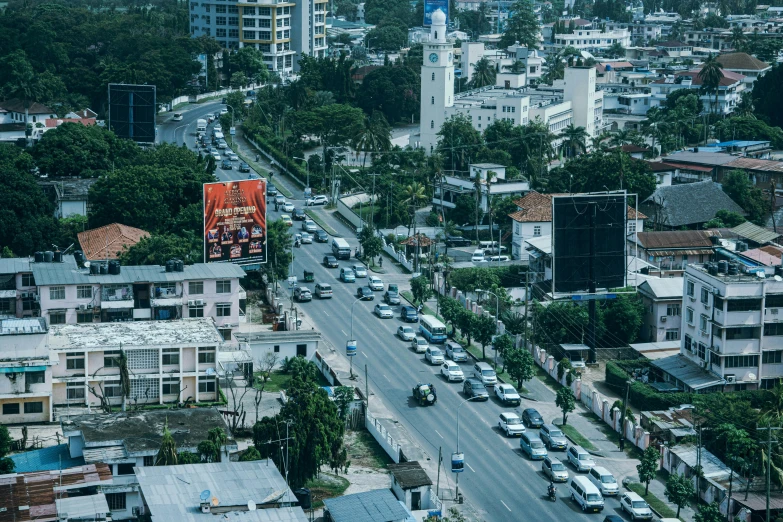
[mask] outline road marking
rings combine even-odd
[[[506,505],[504,501],[500,500],[502,504],[506,507],[507,510],[511,512],[512,510]]]
[[[443,440],[444,438],[437,430],[434,430]]]
[[[348,335],[345,331],[341,329],[341,332],[344,333],[342,334],[347,336]]]
[[[475,473],[475,471],[466,461],[465,463],[468,467],[469,469]]]
[[[328,313],[324,311],[324,313],[327,317],[328,316],[330,315]]]
[[[362,351],[361,350],[362,355],[366,357],[367,358],[369,357]]]
[[[391,382],[389,378],[384,374],[383,373],[383,377],[389,382]]]

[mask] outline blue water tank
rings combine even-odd
[[[612,66],[609,64],[608,63],[605,67],[606,71],[610,71],[612,70]]]

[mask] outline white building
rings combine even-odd
[[[594,67],[568,67],[565,72],[565,78],[564,99],[572,102],[573,118],[573,126],[583,127],[591,138],[596,135],[596,127],[600,127],[603,119],[603,92],[595,90],[596,76],[596,71]]]
[[[326,37],[326,10],[327,0],[310,0],[278,1],[274,0],[244,1],[211,0],[206,2],[190,0],[191,36],[212,36],[223,48],[236,49],[249,45],[263,52],[265,63],[269,69],[282,77],[288,76],[298,68],[298,57],[304,55],[323,57],[327,48]]]
[[[554,33],[553,41],[545,38],[543,48],[547,52],[553,53],[558,51],[567,47],[573,47],[578,50],[591,51],[599,51],[608,49],[613,45],[618,43],[624,47],[629,47],[631,43],[631,36],[630,32],[627,28],[610,30],[578,28],[572,33]]]
[[[681,313],[683,294],[683,285],[680,278],[657,278],[649,277],[638,286],[638,292],[641,296],[644,308],[643,322],[639,336],[641,340],[652,343],[667,341],[680,341]]]
[[[511,54],[512,62],[519,60],[525,65],[525,74],[527,83],[536,82],[542,77],[544,60],[539,54],[539,51],[535,49],[528,49],[527,47],[516,44],[508,47],[508,52]]]
[[[690,89],[699,95],[705,109],[714,106],[715,98],[714,93],[707,93],[702,91],[702,81],[699,75],[699,70],[692,70],[683,72],[657,80],[649,84],[651,92],[650,106],[659,106],[665,104],[668,94],[680,89]],[[728,70],[724,70],[718,89],[717,112],[724,115],[732,113],[740,101],[742,93],[746,88],[743,75],[732,72]]]
[[[466,195],[475,198],[477,176],[480,181],[481,195],[479,205],[484,214],[488,211],[490,199],[494,196],[522,196],[530,190],[529,183],[526,179],[506,180],[505,171],[506,167],[498,164],[482,163],[469,165],[469,174],[465,176],[444,175],[440,182],[435,184],[432,204],[451,209],[455,208],[458,196]]]
[[[418,146],[423,148],[427,153],[431,153],[438,144],[438,133],[447,118],[447,109],[454,105],[454,80],[453,45],[446,40],[446,15],[439,9],[432,14],[432,20],[430,41],[424,44],[423,54],[424,58],[421,73],[420,135]]]

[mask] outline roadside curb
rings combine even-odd
[[[586,448],[582,448],[590,454],[602,458],[606,458],[606,455],[600,451],[596,450],[590,450]],[[568,435],[565,431],[561,430],[566,438],[575,446],[579,446],[579,444]],[[553,421],[554,425],[559,427],[562,425]]]

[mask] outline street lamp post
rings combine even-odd
[[[351,308],[351,318],[350,337],[347,343],[348,354],[350,361],[350,379],[355,381],[356,377],[353,371],[353,358],[356,352],[356,342],[353,336],[353,317],[354,307],[358,302],[363,301],[363,298],[358,298],[352,303]]]
[[[479,289],[475,289],[477,294],[482,293],[487,293],[493,295],[496,299],[496,312],[495,319],[496,333],[497,331],[497,322],[499,319],[499,297],[494,293],[490,291],[486,290]],[[498,350],[494,349],[494,363],[496,369],[497,367],[497,351]]]
[[[305,162],[307,177],[307,179],[306,188],[310,188],[309,181],[309,164],[306,158],[302,157],[294,157],[291,159],[300,160],[301,160]]]
[[[463,405],[468,402],[472,400],[478,399],[481,397],[475,396],[462,401],[457,408],[457,446],[456,453],[460,455],[460,410]],[[459,502],[459,479],[460,473],[456,473],[456,477],[455,500]]]

